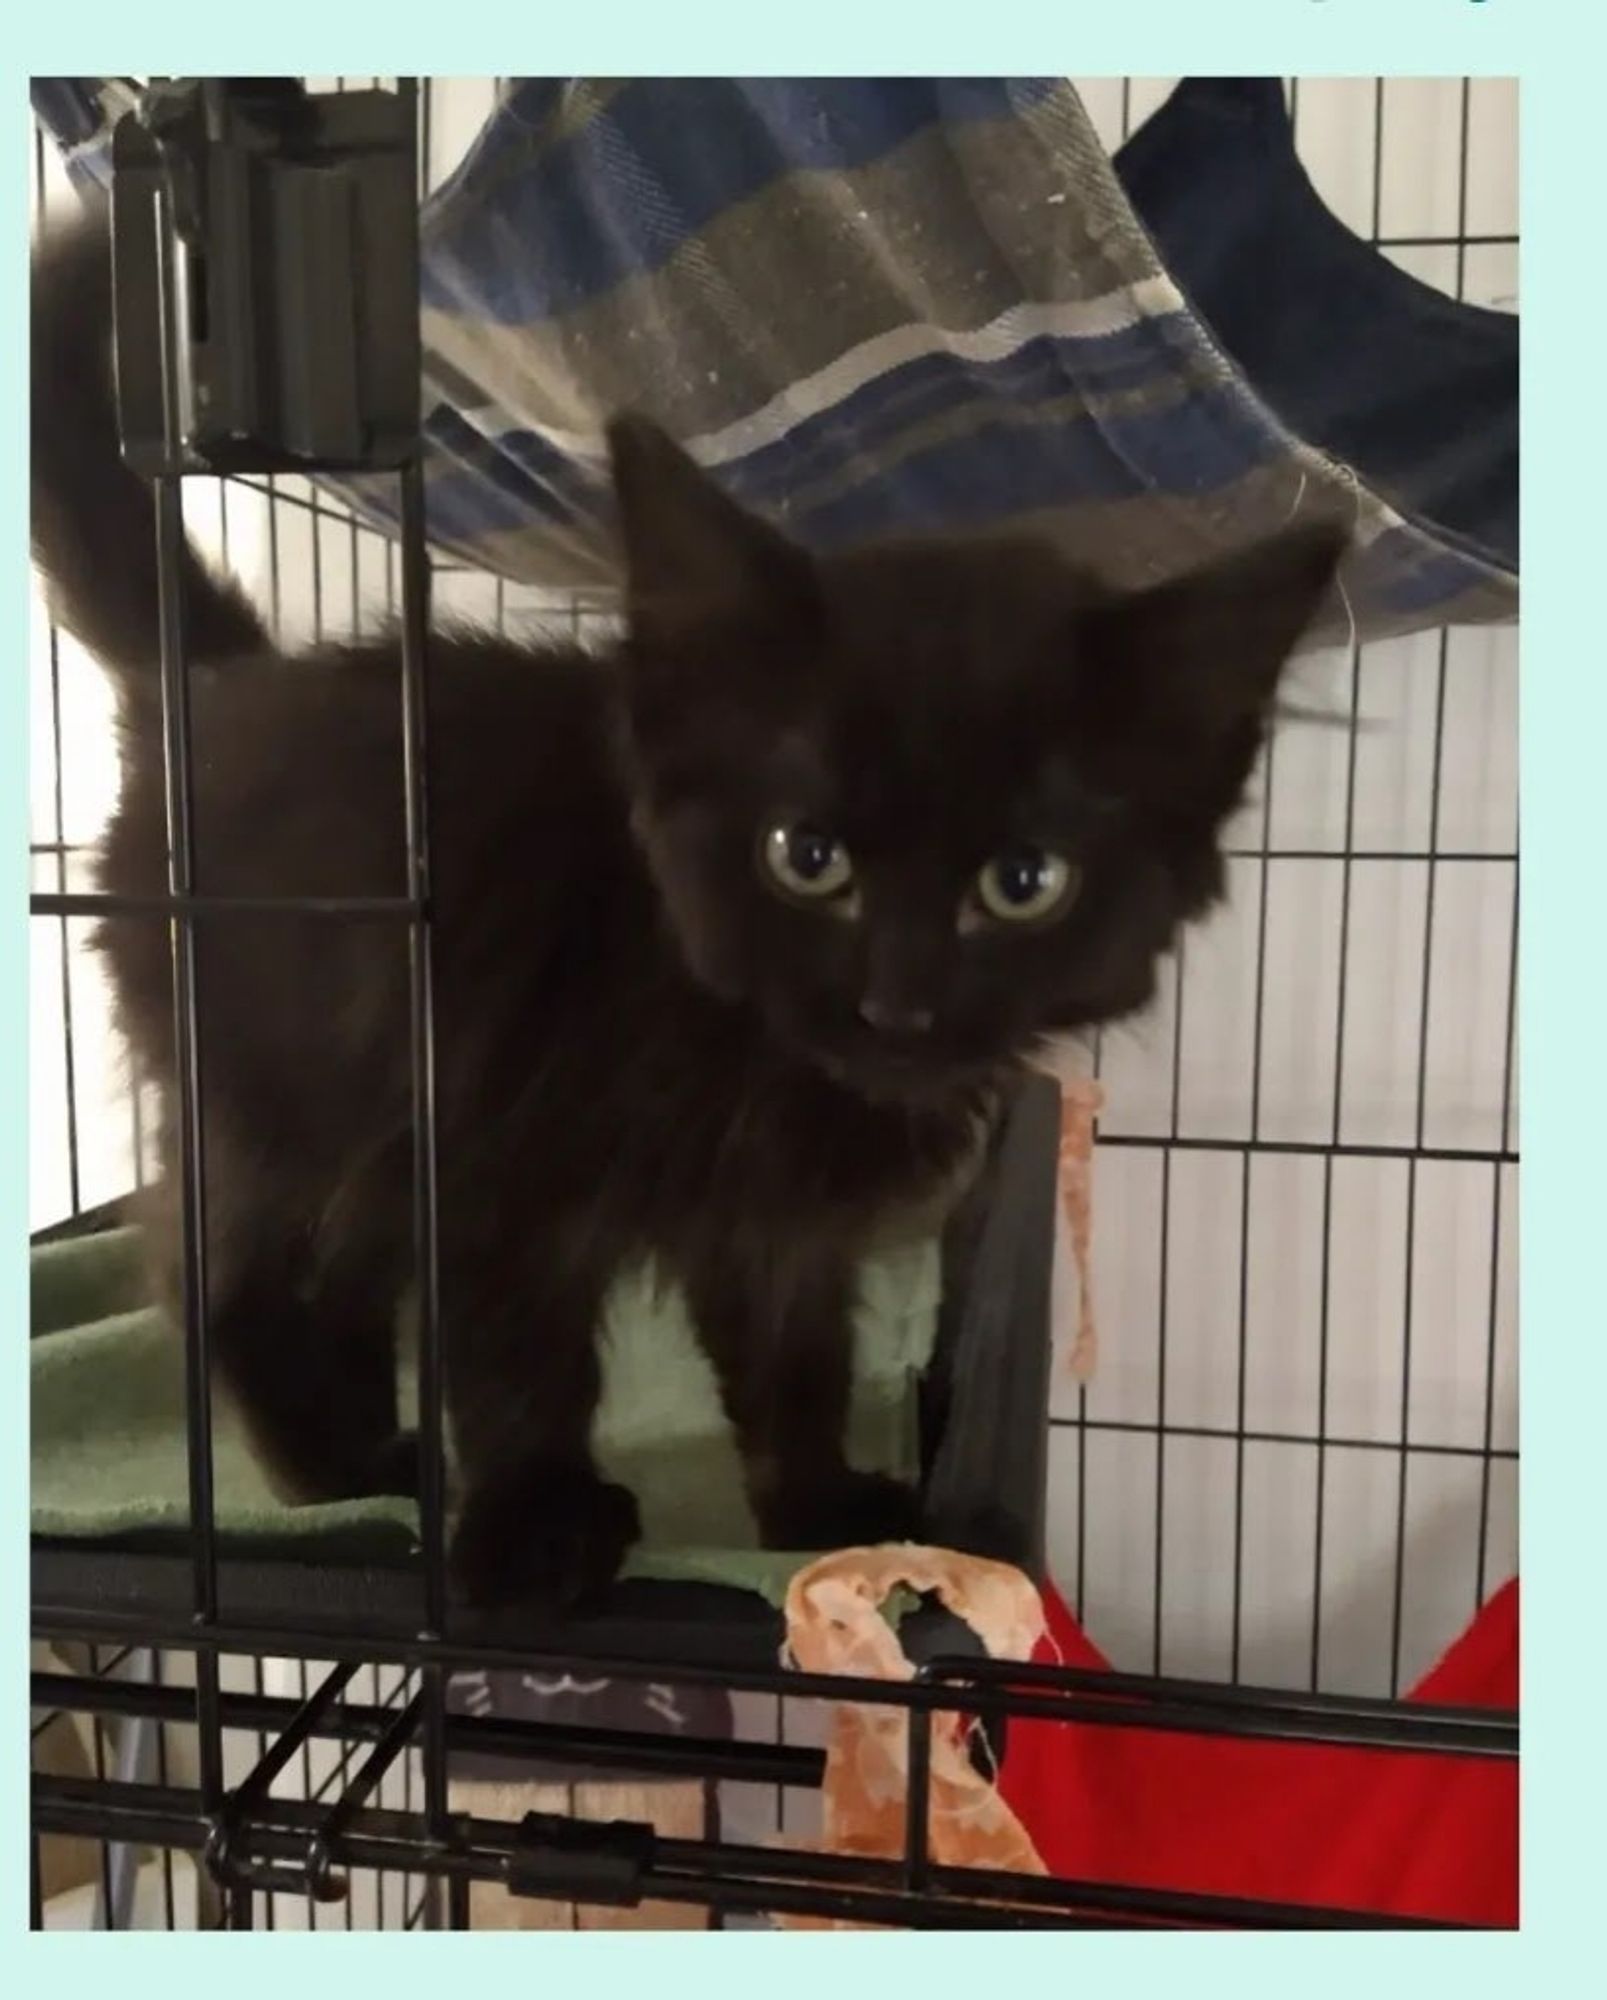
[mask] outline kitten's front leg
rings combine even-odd
[[[845,1443],[853,1352],[853,1272],[839,1257],[781,1259],[757,1245],[743,1250],[728,1244],[698,1260],[684,1278],[699,1337],[714,1364],[726,1409],[741,1448],[749,1494],[766,1547],[812,1551],[911,1538],[919,1529],[919,1500],[912,1488],[886,1475],[856,1471],[846,1462]]]
[[[515,1257],[443,1262],[448,1401],[465,1489],[450,1551],[451,1580],[470,1602],[484,1606],[521,1601],[565,1609],[594,1597],[612,1582],[641,1529],[635,1499],[625,1488],[602,1480],[592,1459],[590,1437],[601,1386],[597,1323],[607,1280],[601,1273],[578,1268],[558,1240],[542,1235],[520,1246]]]

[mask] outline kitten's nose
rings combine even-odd
[[[932,1009],[885,1000],[868,994],[860,1004],[859,1013],[864,1022],[879,1033],[910,1036],[928,1033],[935,1022]]]

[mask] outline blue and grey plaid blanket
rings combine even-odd
[[[1418,513],[1283,424],[1179,288],[1066,80],[509,80],[465,161],[422,211],[423,403],[429,536],[436,550],[511,579],[547,586],[607,585],[616,574],[601,432],[608,415],[628,406],[657,417],[736,495],[821,550],[891,531],[1013,529],[1045,535],[1115,582],[1157,579],[1304,515],[1336,515],[1353,526],[1355,547],[1317,641],[1513,617],[1517,569],[1508,552]],[[104,178],[110,125],[132,97],[116,79],[36,81],[34,105],[80,175]],[[334,488],[371,524],[394,527],[393,481],[373,479]]]

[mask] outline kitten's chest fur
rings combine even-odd
[[[605,941],[580,911],[553,932],[553,956],[521,1007],[492,1022],[485,997],[446,969],[439,1032],[442,1066],[461,1096],[462,1121],[480,1126],[445,1171],[466,1200],[482,1198],[489,1180],[534,1211],[582,1218],[588,1231],[607,1230],[623,1244],[695,1261],[734,1233],[852,1254],[939,1227],[975,1167],[993,1107],[993,1090],[978,1086],[922,1106],[868,1100],[774,1042],[750,1011],[714,1000],[689,975],[643,884],[617,885]],[[635,857],[623,848],[613,866],[632,871]]]
[[[683,1012],[671,1008],[632,1045],[598,1049],[596,1070],[573,1070],[534,1088],[510,1130],[509,1161],[525,1162],[526,1189],[549,1208],[582,1207],[652,1247],[696,1253],[736,1227],[782,1237],[823,1237],[846,1249],[938,1226],[975,1166],[992,1105],[985,1091],[917,1110],[866,1101],[810,1072],[803,1064],[716,1019],[699,1019],[696,998]],[[550,1157],[553,1134],[566,1135],[561,1160]],[[574,1040],[552,1044],[575,1051]]]

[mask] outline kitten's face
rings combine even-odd
[[[689,966],[713,990],[756,1007],[776,1038],[866,1096],[917,1101],[941,1096],[1024,1054],[1044,1033],[1110,1021],[1143,1005],[1177,924],[1206,907],[1221,886],[1217,831],[1244,789],[1282,663],[1330,581],[1341,542],[1331,529],[1285,539],[1184,584],[1122,600],[1095,591],[1046,550],[1008,544],[912,544],[813,562],[730,505],[661,434],[631,420],[614,429],[616,475],[631,578],[630,706],[640,835]]]

